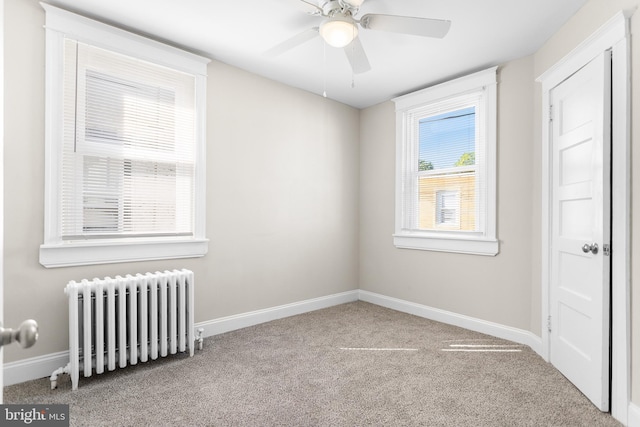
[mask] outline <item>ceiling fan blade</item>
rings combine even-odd
[[[353,8],[357,9],[363,5],[364,0],[341,0],[342,3],[347,5]]]
[[[375,14],[366,14],[360,20],[360,24],[363,28],[382,31],[386,31],[428,37],[443,38],[448,32],[451,25],[451,21],[425,18]]]
[[[318,5],[306,0],[297,0],[296,3],[297,8],[303,12],[306,13],[310,15],[321,15],[323,14],[323,10]]]
[[[318,36],[318,27],[313,27],[298,34],[280,43],[268,50],[263,54],[268,57],[275,57],[284,53]]]
[[[360,74],[372,70],[366,54],[362,45],[359,38],[357,36],[351,43],[343,48],[344,51],[350,63],[352,69],[354,74]]]

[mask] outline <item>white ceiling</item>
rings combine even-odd
[[[323,19],[305,14],[298,0],[51,0],[52,4],[174,44],[211,58],[320,95],[325,90],[328,97],[358,108],[363,108],[418,89],[534,53],[544,42],[588,0],[365,0],[356,18],[366,13],[376,13],[452,20],[451,30],[443,40],[363,29],[358,34],[373,70],[354,76],[342,50],[325,46],[319,37],[274,58],[267,57],[264,52],[281,42],[311,27],[318,26]]]

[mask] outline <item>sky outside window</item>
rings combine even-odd
[[[475,153],[475,107],[469,107],[425,118],[419,121],[419,163],[431,165],[426,170],[444,169],[454,167],[465,153]]]

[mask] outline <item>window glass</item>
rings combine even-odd
[[[463,109],[457,110],[425,118],[419,121],[419,170],[437,170],[475,164],[475,149],[476,141],[475,122],[476,118],[475,107],[470,107]]]
[[[437,191],[436,194],[437,203],[436,212],[436,224],[439,226],[444,226],[456,228],[459,227],[460,210],[459,193],[458,191]]]
[[[195,121],[195,106],[193,100],[195,77],[72,40],[65,40],[65,49],[72,51],[65,55],[68,74],[65,91],[75,94],[65,102],[65,128],[75,130],[67,133],[64,141],[62,186],[64,197],[62,207],[62,236],[63,240],[110,238],[140,236],[193,236],[195,163],[194,154],[195,137],[192,131]]]
[[[447,229],[452,230],[475,231],[477,223],[475,219],[477,204],[475,154],[477,141],[476,134],[476,107],[473,106],[419,119],[418,154],[418,229],[425,230]]]

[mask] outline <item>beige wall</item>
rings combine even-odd
[[[499,69],[498,102],[499,113],[498,128],[498,235],[501,241],[499,256],[491,257],[400,249],[394,247],[392,237],[394,229],[395,135],[395,115],[393,102],[387,102],[361,111],[360,226],[360,285],[361,289],[526,330],[531,330],[531,242],[532,201],[530,192],[533,166],[530,159],[533,145],[532,125],[533,107],[533,59],[529,57],[507,64]]]
[[[270,81],[214,61],[209,66],[207,117],[207,235],[210,240],[209,255],[198,259],[108,265],[47,270],[38,263],[38,250],[43,238],[44,136],[44,12],[37,0],[5,0],[5,7],[5,205],[4,312],[5,324],[15,326],[28,317],[37,319],[40,325],[40,340],[32,349],[24,350],[12,346],[5,349],[5,362],[68,350],[67,304],[63,290],[68,280],[177,268],[193,269],[196,279],[196,322],[252,311],[356,289],[357,281],[359,111],[342,104]]]

